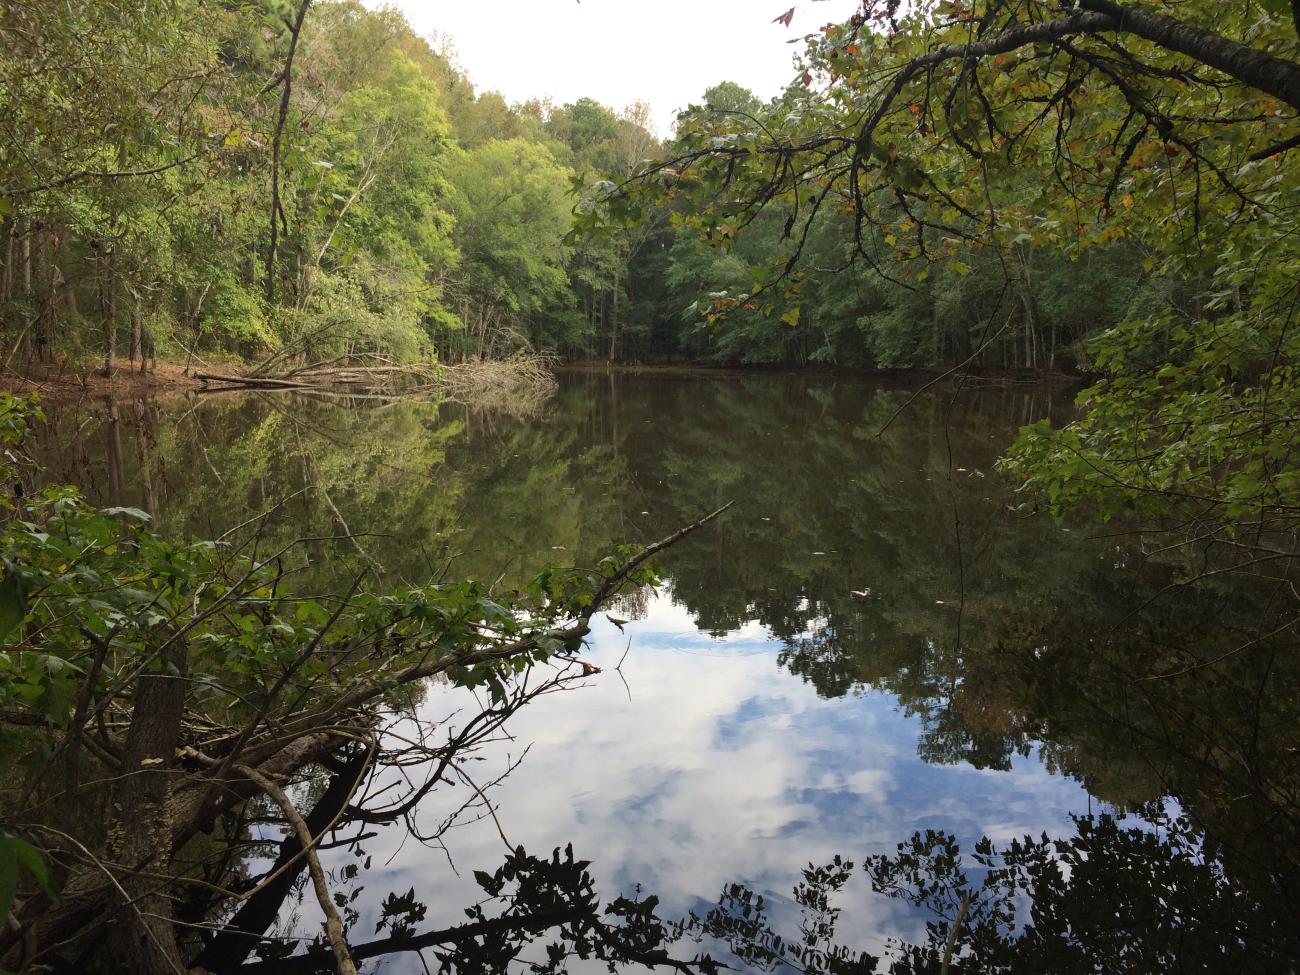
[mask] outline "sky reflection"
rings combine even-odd
[[[494,792],[506,837],[537,855],[572,842],[577,856],[587,859],[604,897],[640,888],[661,897],[663,917],[708,909],[725,885],[737,881],[766,896],[773,917],[799,911],[788,896],[803,867],[841,855],[860,862],[863,854],[888,851],[918,828],[947,829],[965,846],[984,835],[996,840],[1070,830],[1069,813],[1086,811],[1090,799],[1080,784],[1046,770],[1036,757],[1013,759],[1009,772],[927,764],[916,755],[920,721],[904,714],[891,694],[875,690],[828,699],[775,664],[781,644],[756,623],[718,639],[696,630],[688,613],[663,592],[650,599],[644,618],[628,624],[624,634],[603,619],[593,632],[588,659],[606,669],[577,690],[539,698],[514,717],[508,729],[516,739],[487,748],[478,781],[492,778],[531,745],[522,765]],[[478,895],[471,871],[496,867],[506,849],[492,821],[481,821],[452,831],[446,842],[460,876],[455,875],[442,851],[427,849],[392,828],[364,844],[375,864],[392,863],[366,880],[359,930],[368,934],[373,908],[387,891],[413,889],[435,917],[452,922]],[[901,902],[873,894],[860,874],[837,901],[853,921],[845,943],[878,951],[886,938],[918,937],[924,922]],[[464,787],[433,793],[420,813],[432,825],[466,796]],[[422,705],[429,716],[443,713],[460,690],[436,689]],[[382,971],[422,971],[417,957],[388,958]],[[626,686],[613,669],[626,651],[622,671]]]

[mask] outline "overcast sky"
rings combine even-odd
[[[498,90],[511,102],[548,95],[559,104],[588,95],[618,110],[638,98],[650,102],[660,134],[669,134],[676,111],[699,99],[704,89],[721,80],[737,81],[765,99],[778,93],[793,76],[791,60],[802,45],[785,43],[815,30],[828,21],[847,19],[858,6],[858,0],[798,0],[791,27],[771,22],[797,0],[538,0],[392,0],[421,35],[446,34],[453,42],[459,61],[479,90]]]

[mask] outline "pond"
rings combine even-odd
[[[1024,510],[993,464],[1024,422],[1068,415],[1071,394],[998,387],[926,390],[859,377],[716,373],[655,375],[572,372],[547,401],[514,410],[272,394],[54,405],[39,453],[52,478],[80,483],[96,501],[143,507],[165,535],[215,537],[262,514],[259,547],[286,551],[287,583],[307,593],[339,592],[362,572],[389,581],[471,577],[511,590],[547,563],[591,565],[624,543],[651,542],[731,500],[731,510],[663,555],[661,585],[625,595],[589,637],[589,674],[521,707],[452,785],[432,791],[405,821],[346,829],[326,859],[368,971],[497,970],[524,964],[603,968],[609,954],[546,910],[558,888],[589,895],[646,939],[615,954],[614,966],[632,968],[667,954],[760,971],[1294,971],[1300,960],[1300,812],[1296,646],[1285,634],[1286,595],[1256,579],[1187,588],[1188,550],[1164,551],[1117,526],[1061,525]],[[276,935],[314,937],[320,921],[311,893],[298,885],[277,909]],[[473,704],[467,692],[434,684],[414,707],[438,720]],[[487,924],[480,939],[418,938],[467,921]],[[376,772],[372,794],[403,769]],[[257,970],[296,970],[270,960]]]

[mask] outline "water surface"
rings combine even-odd
[[[917,391],[859,378],[719,374],[647,377],[565,374],[555,397],[519,414],[445,404],[356,402],[283,395],[55,406],[42,454],[53,475],[81,483],[96,500],[145,507],[165,534],[213,537],[267,510],[263,550],[311,537],[286,557],[302,592],[334,592],[363,570],[390,581],[469,576],[508,590],[546,563],[591,565],[622,542],[650,542],[732,499],[736,507],[665,557],[662,587],[629,595],[595,628],[586,657],[604,672],[528,705],[479,757],[483,782],[514,768],[491,793],[496,811],[424,845],[396,825],[363,840],[364,858],[336,851],[331,862],[355,912],[354,941],[372,938],[384,895],[411,890],[435,928],[457,923],[484,894],[473,871],[495,871],[512,845],[545,857],[571,843],[603,899],[654,895],[662,918],[694,917],[675,947],[682,958],[704,950],[741,969],[873,971],[862,950],[901,971],[985,971],[1293,970],[1296,964],[1297,714],[1296,648],[1274,634],[1288,597],[1256,581],[1185,591],[1179,554],[1148,558],[1131,534],[1055,523],[1026,511],[992,466],[1021,423],[1068,412],[1068,396],[1004,388]],[[433,792],[414,818],[429,831],[465,799],[464,787]],[[440,965],[438,953],[406,951],[370,962],[376,971],[417,973]],[[434,685],[418,707],[432,719],[466,708],[465,692]],[[311,895],[284,910],[281,934],[318,930]],[[479,957],[441,957],[444,967],[494,967]],[[953,949],[945,941],[964,897],[968,902]],[[546,931],[523,956],[543,961]]]

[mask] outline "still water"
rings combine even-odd
[[[341,847],[327,861],[349,908],[353,943],[381,940],[384,898],[408,894],[424,911],[414,933],[461,924],[513,847],[536,857],[509,877],[552,877],[564,871],[570,843],[600,904],[652,902],[669,955],[762,971],[1294,971],[1300,962],[1297,648],[1274,632],[1293,609],[1292,595],[1252,579],[1188,591],[1185,550],[1149,555],[1134,537],[1112,526],[1060,526],[1024,510],[992,465],[1023,423],[1069,412],[1069,396],[1004,389],[922,392],[855,378],[715,374],[643,377],[576,372],[546,401],[518,411],[265,395],[53,406],[42,458],[53,476],[81,483],[97,501],[145,507],[166,535],[214,537],[266,510],[265,551],[297,539],[290,583],[305,592],[334,592],[363,570],[390,582],[470,576],[509,590],[546,563],[591,565],[624,542],[650,542],[732,499],[736,507],[664,556],[662,586],[630,594],[596,625],[585,657],[602,671],[527,704],[475,758],[478,786],[501,779],[458,825],[431,842],[420,842],[470,797],[465,784],[432,792],[407,823],[363,828],[362,856]],[[399,973],[548,964],[547,944],[575,945],[562,923],[522,922],[475,941],[377,948],[368,970]],[[319,931],[311,893],[296,892],[280,913],[279,935]],[[416,707],[433,720],[467,708],[466,692],[435,684]],[[649,956],[626,950],[614,966],[631,968]]]

